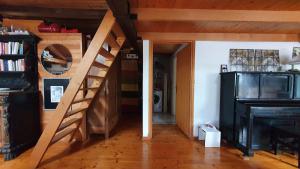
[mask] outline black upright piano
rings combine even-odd
[[[227,72],[225,73],[221,73],[221,85],[220,108],[220,129],[222,133],[222,138],[233,144],[242,151],[247,156],[252,156],[255,149],[270,149],[270,140],[271,126],[284,126],[295,127],[299,126],[300,112],[300,73],[290,72]]]

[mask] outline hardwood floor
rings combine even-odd
[[[255,157],[248,159],[244,159],[239,151],[233,148],[226,146],[222,146],[222,148],[204,148],[202,143],[196,141],[192,141],[188,139],[180,132],[176,126],[172,125],[156,125],[153,129],[153,141],[141,141],[141,122],[141,117],[131,116],[127,116],[118,126],[110,140],[105,141],[103,136],[92,136],[89,142],[83,145],[76,143],[70,144],[58,143],[50,148],[45,157],[40,167],[44,169],[125,169],[234,169],[295,169],[297,164],[296,158],[285,155],[281,155],[275,156],[270,153],[260,151],[255,153]],[[31,151],[30,150],[21,155],[16,160],[4,162],[1,155],[0,169],[13,169],[25,163]]]

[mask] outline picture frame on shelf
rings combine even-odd
[[[221,73],[228,72],[228,69],[226,64],[221,64],[220,71]]]

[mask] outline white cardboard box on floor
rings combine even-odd
[[[205,147],[220,147],[221,137],[221,132],[214,126],[209,124],[199,125],[198,139],[201,140],[205,140]]]

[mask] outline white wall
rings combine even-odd
[[[197,133],[199,124],[205,123],[209,122],[219,127],[219,109],[220,87],[220,76],[219,78],[220,66],[222,64],[228,64],[229,60],[229,49],[279,49],[280,59],[281,63],[285,63],[292,57],[292,53],[293,47],[299,47],[300,43],[296,42],[228,42],[196,41],[195,62],[195,82],[194,105],[194,136],[198,135]],[[290,69],[287,65],[286,69]]]
[[[149,40],[143,40],[143,92],[143,109],[142,107],[143,115],[143,137],[148,137],[149,135],[149,118],[148,120],[149,112],[149,75],[150,71],[149,73],[149,47],[150,43]]]

